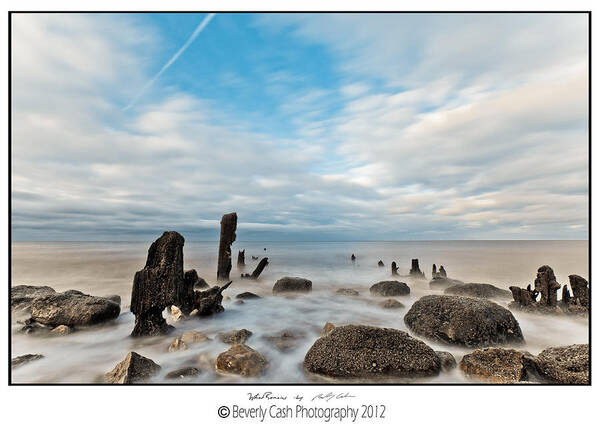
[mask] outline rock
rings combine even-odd
[[[243,300],[239,299],[235,301],[234,304],[237,305],[242,305],[246,303]]]
[[[188,348],[186,343],[184,342],[179,338],[175,338],[172,342],[168,348],[169,353],[170,352],[174,352],[178,351],[185,350]]]
[[[590,384],[589,375],[590,371],[589,344],[575,344],[575,345],[556,347],[551,347],[544,350],[535,358],[535,364],[538,371],[541,376],[550,382],[561,384]]]
[[[217,281],[225,281],[229,280],[229,275],[232,267],[231,258],[231,245],[236,239],[237,214],[234,212],[222,216],[221,223],[221,228],[219,249],[218,258]]]
[[[188,302],[183,297],[190,292],[185,285],[183,269],[183,252],[184,238],[178,233],[174,231],[166,232],[150,246],[145,267],[135,274],[132,291],[131,302],[131,312],[135,314],[136,318],[132,336],[149,336],[165,334],[172,329],[162,316],[162,310],[171,305],[180,305]]]
[[[321,332],[321,336],[323,336],[327,334],[337,327],[336,326],[330,322],[327,322],[323,328]]]
[[[245,328],[240,330],[233,330],[229,332],[225,333],[218,333],[217,336],[220,341],[227,344],[243,344],[251,337],[253,333]]]
[[[347,325],[335,328],[325,335],[316,340],[305,356],[303,364],[306,371],[319,375],[338,378],[364,378],[373,379],[389,377],[406,377],[411,378],[438,375],[440,368],[440,360],[434,351],[422,341],[413,338],[405,332],[388,328],[381,328],[362,325]]]
[[[118,295],[112,295],[108,296],[105,296],[104,298],[113,302],[120,306],[121,304],[121,297]]]
[[[444,351],[435,351],[436,354],[440,360],[441,368],[444,371],[448,371],[456,367],[457,365],[456,361],[454,357],[450,352]]]
[[[409,273],[410,276],[414,278],[420,278],[424,279],[425,277],[424,273],[420,270],[419,266],[419,262],[418,259],[412,259],[411,264],[411,269]]]
[[[260,299],[261,297],[251,292],[244,292],[237,295],[236,296],[237,299]]]
[[[17,368],[30,362],[44,358],[44,355],[38,354],[25,354],[12,359],[11,362],[11,369]]]
[[[447,288],[455,285],[464,284],[462,281],[443,277],[434,277],[429,283],[430,290],[431,289],[436,289],[438,290]]]
[[[588,282],[584,278],[577,275],[569,275],[569,279],[571,288],[573,293],[573,297],[574,301],[578,301],[584,308],[589,308],[589,293]]]
[[[295,277],[284,277],[276,281],[273,287],[273,294],[288,292],[308,292],[312,291],[312,281],[303,278]]]
[[[553,307],[557,306],[557,292],[561,285],[556,280],[554,273],[551,267],[544,265],[538,269],[537,276],[535,280],[535,288],[541,295],[539,302],[543,305]]]
[[[56,292],[52,287],[46,286],[18,285],[11,288],[11,308],[15,310],[25,310],[29,309],[33,301],[38,298],[43,296],[55,294]]]
[[[176,322],[183,320],[185,317],[183,313],[177,306],[173,305],[170,308],[170,312],[173,319]]]
[[[216,370],[223,373],[236,374],[249,377],[262,375],[268,367],[268,361],[263,355],[244,344],[235,344],[228,350],[218,355],[216,362]]]
[[[359,296],[359,292],[356,290],[348,288],[341,288],[336,291],[337,295],[338,294],[346,296]]]
[[[50,331],[51,336],[52,335],[59,336],[64,336],[69,334],[72,332],[71,328],[65,325],[59,325]]]
[[[123,361],[117,364],[113,370],[105,374],[105,378],[108,383],[117,384],[130,384],[144,382],[150,379],[160,371],[161,367],[150,359],[140,355],[135,352],[129,352]]]
[[[370,291],[372,295],[377,296],[401,296],[410,294],[410,288],[406,283],[393,280],[389,281],[382,281],[375,284],[371,286]]]
[[[402,303],[394,299],[388,299],[384,301],[379,304],[385,309],[394,309],[403,308],[404,306]]]
[[[513,349],[493,348],[477,349],[470,354],[464,355],[460,363],[460,368],[467,376],[492,383],[516,383],[529,380],[528,376],[526,355],[522,352]]]
[[[120,315],[120,306],[114,302],[104,298],[71,292],[70,294],[64,293],[53,294],[39,297],[32,302],[31,307],[31,316],[36,322],[54,327],[61,325],[66,325],[70,327],[85,326],[96,324],[115,319]]]
[[[398,274],[398,269],[397,265],[395,261],[394,260],[391,264],[391,272],[392,276],[396,276],[400,274]]]
[[[305,338],[305,334],[291,330],[283,330],[282,332],[276,335],[270,336],[265,336],[264,338],[276,346],[280,351],[284,352],[292,350],[298,347],[301,340]]]
[[[378,267],[383,267],[385,266],[383,261],[381,260],[379,260],[378,263]]]
[[[190,314],[190,316],[189,314],[190,318],[195,317],[198,315],[198,309],[194,309]]]
[[[170,372],[166,374],[165,379],[183,379],[196,376],[200,374],[201,370],[195,367],[188,366],[190,367],[184,367]]]
[[[24,326],[17,330],[20,333],[30,335],[48,334],[51,330],[53,328],[48,326],[37,322],[30,318],[24,321]]]
[[[189,345],[211,341],[211,339],[203,333],[200,332],[195,330],[184,332],[180,338],[183,342]]]
[[[407,326],[414,334],[434,340],[457,345],[472,347],[481,347],[511,343],[522,343],[524,339],[519,324],[510,311],[493,302],[487,300],[455,296],[437,295],[428,295],[417,300],[403,318]]]
[[[490,299],[493,298],[510,299],[512,296],[510,291],[501,289],[491,284],[479,283],[468,283],[451,286],[445,289],[444,294]]]

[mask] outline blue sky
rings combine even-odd
[[[147,240],[169,228],[182,232],[188,239],[205,240],[218,237],[218,223],[223,212],[238,211],[240,240],[583,239],[588,236],[587,15],[557,14],[217,14],[177,60],[137,98],[147,84],[189,38],[206,14],[12,15],[13,58],[13,196],[12,227],[14,240]]]

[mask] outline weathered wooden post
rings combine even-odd
[[[217,275],[217,280],[222,281],[229,280],[229,275],[232,267],[231,256],[231,244],[236,240],[237,214],[235,212],[223,215],[221,222],[221,226]]]

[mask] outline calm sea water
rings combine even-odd
[[[523,287],[533,282],[538,267],[545,264],[552,266],[560,284],[566,284],[571,273],[588,278],[588,241],[431,241],[407,242],[237,242],[233,245],[232,286],[224,293],[232,298],[239,293],[250,290],[264,298],[236,305],[231,301],[224,301],[225,312],[209,318],[172,323],[166,313],[167,320],[178,329],[171,335],[140,340],[128,337],[134,325],[134,316],[128,311],[134,273],[143,267],[150,242],[118,242],[12,243],[12,284],[48,285],[59,291],[74,289],[98,296],[117,294],[122,298],[121,316],[112,323],[78,331],[66,337],[46,338],[16,334],[18,314],[13,314],[12,357],[28,353],[42,353],[46,358],[13,370],[13,382],[97,382],[132,350],[150,358],[162,366],[162,372],[154,381],[163,382],[166,373],[185,365],[210,362],[230,347],[214,339],[217,332],[246,328],[254,333],[247,344],[265,355],[271,363],[266,375],[256,379],[218,375],[209,366],[198,378],[186,382],[281,382],[300,383],[309,381],[302,371],[302,359],[327,321],[340,325],[353,323],[395,328],[407,331],[402,318],[414,301],[423,295],[437,293],[428,288],[428,280],[399,279],[409,284],[412,294],[396,298],[407,307],[395,310],[384,310],[377,304],[383,300],[369,295],[369,286],[389,277],[391,260],[397,261],[401,274],[408,274],[411,258],[419,258],[421,270],[430,278],[432,264],[444,265],[449,277],[468,282],[486,282],[505,288],[515,284]],[[525,349],[534,354],[549,346],[588,342],[588,321],[582,319],[542,316],[513,312],[520,324],[526,341]],[[184,248],[185,270],[193,268],[210,284],[215,284],[218,242],[187,242]],[[299,276],[313,280],[313,293],[292,299],[270,296],[274,281],[284,276]],[[195,345],[184,351],[170,354],[167,349],[174,337],[190,329],[202,331],[214,340],[210,343]],[[307,336],[294,351],[282,353],[264,338],[286,329],[301,331]],[[250,256],[268,257],[270,263],[258,281],[241,280],[236,265],[237,249],[246,249],[246,272],[252,272],[257,263]],[[461,372],[457,369],[424,381],[437,382],[466,382]],[[433,349],[451,351],[458,361],[469,349],[447,346],[426,341]],[[357,289],[361,296],[349,297],[334,294],[341,287]],[[352,252],[358,257],[354,264],[349,260]],[[380,258],[385,264],[384,269],[376,266]]]

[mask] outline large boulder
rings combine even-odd
[[[249,377],[262,375],[268,367],[268,361],[263,355],[244,344],[235,344],[228,350],[218,355],[215,366],[217,371],[229,374],[236,374]]]
[[[525,353],[513,349],[495,348],[477,349],[471,353],[464,355],[460,363],[461,370],[468,376],[477,379],[492,383],[516,383],[529,380],[529,373],[533,365],[533,357]]]
[[[439,357],[431,348],[421,341],[413,338],[405,332],[395,329],[374,327],[362,325],[347,325],[334,328],[315,341],[304,358],[304,367],[308,372],[322,376],[340,378],[359,378],[374,379],[390,377],[399,377],[408,378],[438,375],[441,366]]]
[[[140,355],[135,352],[130,352],[123,361],[117,364],[113,370],[105,374],[105,378],[108,383],[117,384],[128,384],[144,382],[150,379],[160,371],[161,367],[150,359]]]
[[[589,384],[590,363],[589,348],[589,344],[575,344],[575,345],[556,347],[551,347],[544,350],[535,358],[535,362],[537,369],[541,376],[550,382],[561,384]]]
[[[51,287],[47,286],[19,285],[17,286],[11,287],[11,308],[15,310],[25,310],[29,309],[33,301],[38,298],[43,296],[55,294],[55,290]]]
[[[512,343],[522,343],[524,339],[519,324],[510,311],[495,303],[487,300],[455,296],[439,295],[431,295],[423,297],[414,303],[403,319],[412,332],[420,336],[450,344],[472,347],[481,347]]]
[[[65,293],[54,294],[40,297],[34,300],[31,306],[31,316],[36,322],[54,327],[64,325],[71,327],[86,326],[100,323],[117,318],[120,313],[120,306],[116,303],[105,298],[81,294],[78,292],[70,292],[69,294]]]
[[[162,312],[166,307],[174,304],[178,305],[182,303],[183,298],[189,293],[189,288],[185,285],[183,269],[183,252],[184,238],[178,233],[174,231],[166,232],[150,246],[145,267],[135,274],[132,291],[131,302],[131,312],[135,314],[136,318],[132,336],[147,336],[164,334],[172,329],[162,316]]]
[[[444,292],[446,294],[480,298],[489,299],[493,298],[508,299],[512,298],[511,292],[507,290],[501,289],[493,285],[484,283],[468,283],[464,284],[451,286],[445,289]]]
[[[462,281],[449,278],[440,276],[437,276],[430,280],[429,285],[430,289],[438,290],[442,290],[448,288],[452,286],[464,284]]]
[[[276,281],[273,287],[273,294],[283,293],[288,292],[304,292],[304,293],[312,291],[312,281],[303,278],[295,277],[284,277]]]
[[[370,291],[372,295],[389,297],[392,296],[401,296],[410,294],[410,288],[406,283],[393,280],[388,281],[382,281],[375,284],[370,287]]]

